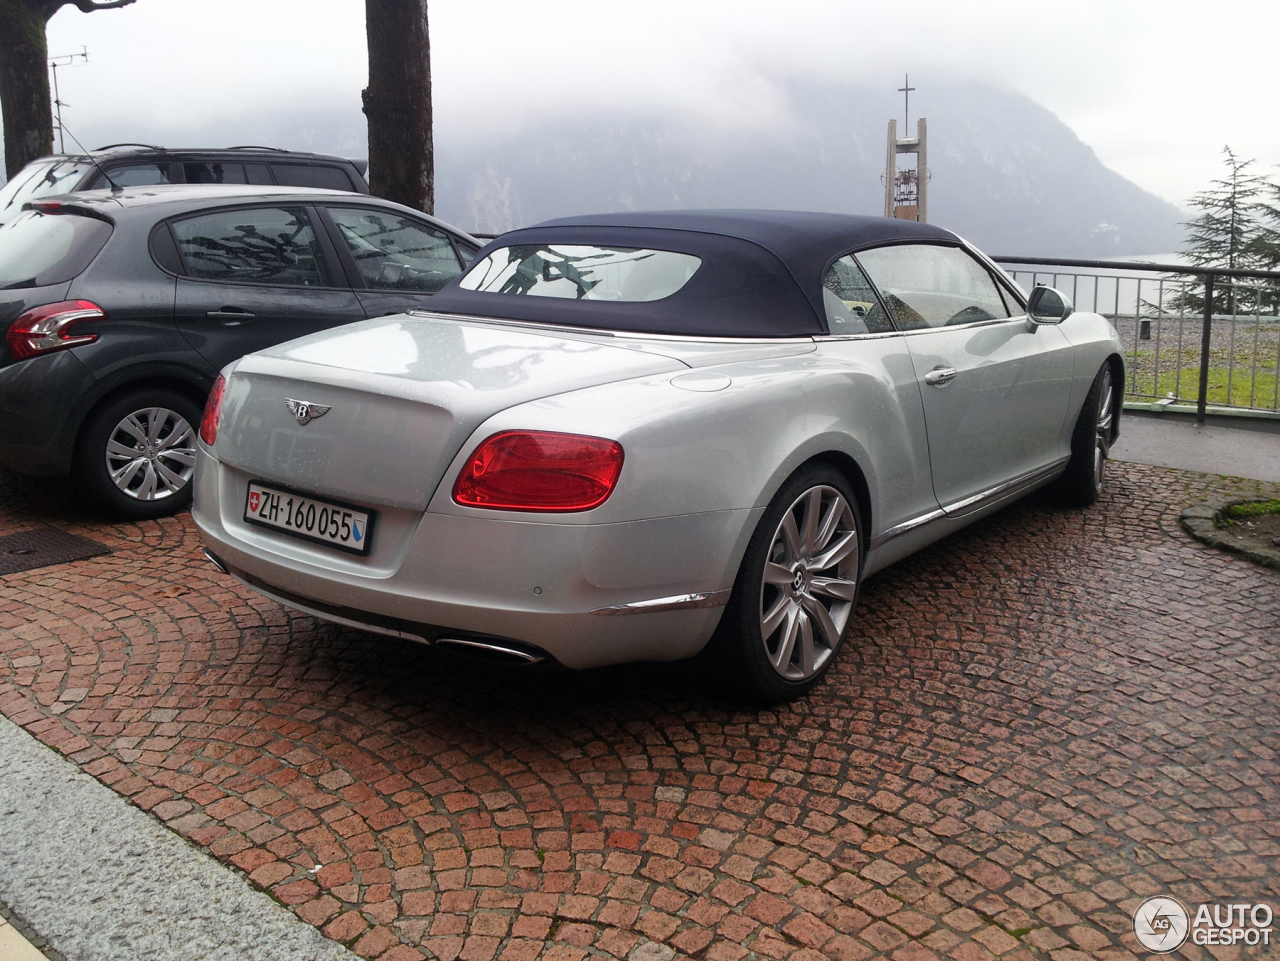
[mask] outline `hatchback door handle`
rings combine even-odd
[[[925,374],[925,383],[932,386],[942,387],[948,384],[958,375],[958,371],[954,368],[939,366],[931,370]]]
[[[208,319],[221,321],[226,326],[236,326],[246,320],[254,319],[255,315],[247,310],[231,307],[225,307],[218,310],[209,311],[206,315]]]

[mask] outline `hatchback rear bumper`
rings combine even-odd
[[[19,473],[35,476],[62,476],[70,472],[78,426],[82,420],[85,401],[96,393],[96,380],[72,351],[62,351],[17,362],[0,368],[0,463]]]
[[[355,557],[242,522],[246,477],[214,460],[202,449],[197,468],[193,517],[208,548],[240,581],[279,601],[331,620],[411,640],[429,641],[463,635],[510,639],[546,653],[568,667],[579,669],[642,660],[675,660],[693,656],[707,643],[718,622],[759,510],[720,511],[614,524],[548,523],[513,515],[511,520],[426,512],[406,519],[385,511],[386,535],[368,558]]]

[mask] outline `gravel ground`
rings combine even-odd
[[[251,887],[245,881],[188,843],[0,716],[0,897],[69,961],[187,961],[251,961],[255,959],[337,961],[355,957]]]

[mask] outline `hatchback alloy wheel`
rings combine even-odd
[[[770,666],[782,677],[790,681],[806,681],[822,671],[840,643],[856,598],[859,561],[859,541],[854,514],[842,492],[823,484],[804,491],[783,514],[772,539],[764,569],[760,597],[760,634]]]
[[[150,407],[128,413],[115,427],[108,440],[105,453],[108,472],[117,489],[128,497],[142,501],[157,501],[173,496],[186,488],[194,472],[196,457],[195,433],[190,423],[178,412],[162,407]]]

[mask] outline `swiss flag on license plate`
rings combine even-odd
[[[260,494],[256,490],[249,493],[249,505],[250,511],[256,513],[258,509],[260,500]]]

